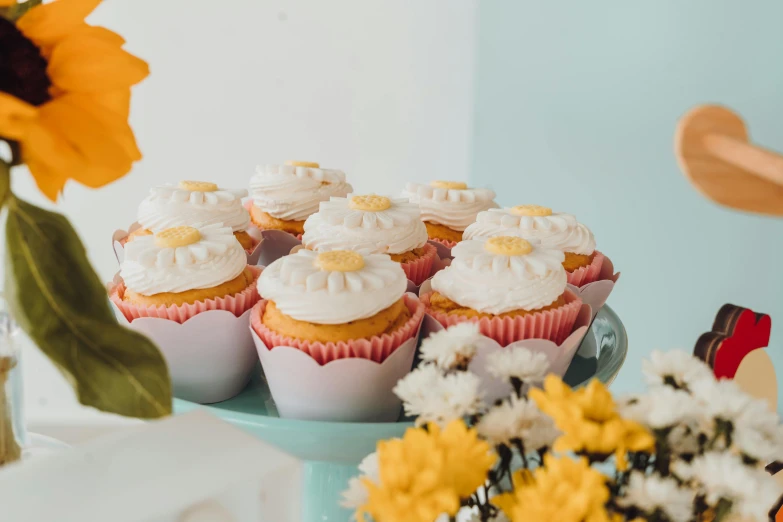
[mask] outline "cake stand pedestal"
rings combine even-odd
[[[350,520],[351,512],[340,507],[341,492],[345,490],[349,479],[357,474],[357,465],[366,456],[374,451],[377,441],[401,436],[412,423],[403,419],[394,423],[342,423],[283,419],[278,416],[262,373],[259,371],[245,390],[237,396],[221,403],[205,406],[178,399],[174,402],[175,412],[180,413],[202,408],[303,461],[302,522],[343,522]],[[572,386],[581,386],[594,377],[609,385],[613,381],[625,360],[628,346],[626,332],[619,318],[610,307],[604,306],[597,315],[564,378]],[[248,465],[263,465],[263,463],[248,463]]]

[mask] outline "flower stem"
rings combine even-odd
[[[0,356],[0,466],[19,460],[21,457],[21,449],[16,440],[13,428],[12,413],[9,398],[6,392],[6,386],[10,372],[16,364],[12,357]]]

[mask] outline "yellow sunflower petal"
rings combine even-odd
[[[108,39],[87,34],[79,34],[68,37],[57,45],[52,51],[47,70],[53,86],[66,92],[86,92],[90,93],[127,88],[138,83],[148,76],[149,68],[146,62],[123,50]]]
[[[17,26],[21,32],[39,47],[49,47],[66,36],[72,31],[84,23],[85,18],[100,4],[102,0],[57,0],[50,3],[37,6],[26,13],[17,21]]]
[[[127,123],[130,100],[130,90],[114,91],[94,95],[82,94],[70,94],[68,97],[71,103],[77,104],[82,110],[89,114],[108,129],[111,129],[113,139],[124,149],[126,155],[133,161],[137,161],[142,158],[141,153],[136,143],[135,137],[131,128]]]
[[[17,0],[0,0],[0,7],[11,6],[16,4],[17,2]]]
[[[23,138],[32,121],[34,120],[37,114],[37,109],[33,106],[15,97],[0,91],[0,136],[10,139],[19,140]]]

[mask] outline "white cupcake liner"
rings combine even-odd
[[[568,284],[568,288],[580,297],[584,303],[590,305],[592,312],[591,321],[605,304],[614,287],[620,276],[620,272],[615,272],[613,264],[609,257],[605,257],[597,281],[592,282],[580,287]]]

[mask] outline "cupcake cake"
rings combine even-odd
[[[319,163],[295,161],[290,161],[282,165],[260,165],[250,182],[250,195],[253,201],[249,207],[252,223],[261,230],[280,230],[301,237],[305,220],[311,215],[318,211],[320,202],[327,201],[334,196],[345,196],[352,191],[352,187],[346,182],[344,173],[338,170],[320,168]]]
[[[322,364],[336,358],[357,357],[370,358],[380,363],[399,346],[415,334],[424,314],[424,306],[411,294],[406,294],[407,278],[401,267],[386,255],[378,254],[363,255],[354,251],[337,250],[319,253],[305,249],[279,259],[265,269],[258,281],[258,290],[264,299],[250,315],[253,328],[269,349],[283,345],[302,349]]]
[[[490,209],[478,214],[476,222],[470,225],[464,232],[463,239],[484,239],[496,236],[513,236],[540,242],[542,247],[559,250],[565,254],[563,265],[567,273],[568,283],[577,286],[582,286],[598,279],[604,257],[596,248],[595,239],[591,231],[583,224],[578,222],[573,215],[553,211],[549,208],[536,205],[521,205],[510,208]]]
[[[547,339],[559,344],[570,335],[582,305],[580,298],[566,289],[567,277],[562,264],[565,257],[562,251],[546,248],[537,243],[510,236],[498,236],[485,240],[463,240],[451,250],[454,257],[451,265],[437,273],[431,280],[432,291],[421,296],[428,313],[445,327],[465,321],[478,322],[482,333],[504,346],[516,341],[530,338]]]
[[[302,241],[305,248],[319,252],[338,250],[352,250],[367,254],[388,254],[392,261],[400,263],[409,280],[418,285],[428,278],[437,255],[434,247],[428,244],[427,230],[421,220],[418,205],[411,203],[406,199],[395,199],[374,195],[353,195],[346,197],[334,197],[320,204],[319,210],[305,221]]]
[[[469,188],[465,183],[449,181],[433,181],[429,185],[413,183],[407,183],[403,196],[420,207],[421,218],[425,225],[430,240],[439,242],[450,248],[462,240],[464,230],[475,221],[478,213],[498,206],[494,203],[495,193],[488,189],[477,189]]]
[[[247,195],[247,191],[219,188],[215,183],[198,181],[182,181],[177,185],[165,185],[152,188],[148,197],[143,200],[138,209],[137,221],[141,226],[127,237],[128,242],[140,236],[150,236],[166,229],[182,226],[194,226],[221,225],[230,228],[245,251],[252,251],[257,243],[247,232],[250,222],[249,214],[242,204],[241,198]]]
[[[239,316],[254,305],[259,299],[255,284],[261,269],[248,266],[245,252],[229,227],[214,224],[199,227],[181,226],[165,229],[152,235],[140,236],[126,245],[126,254],[120,270],[121,283],[111,290],[111,298],[129,321],[139,317],[157,317],[183,322],[198,313],[209,310],[226,310]]]

